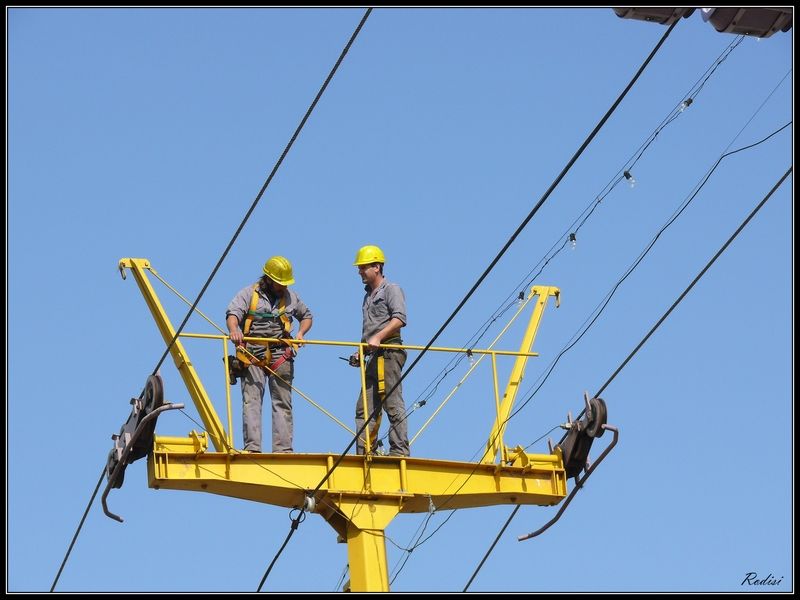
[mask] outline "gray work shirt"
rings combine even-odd
[[[280,297],[276,297],[273,305],[265,291],[259,287],[259,294],[256,312],[261,313],[272,313],[273,317],[255,317],[252,322],[251,328],[246,337],[263,337],[278,338],[283,337],[284,331],[279,312]],[[226,316],[233,315],[237,317],[240,327],[244,328],[244,321],[250,306],[254,285],[249,285],[238,292],[227,307]],[[284,294],[285,302],[285,312],[291,325],[294,317],[299,321],[312,318],[310,310],[293,290],[287,288]]]
[[[405,295],[401,287],[397,284],[384,279],[375,291],[371,293],[369,286],[365,286],[366,293],[362,305],[363,320],[362,331],[362,342],[366,342],[369,338],[385,327],[392,318],[399,318],[405,326],[407,322]],[[395,336],[400,337],[398,332]]]

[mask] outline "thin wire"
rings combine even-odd
[[[505,419],[504,424],[511,420],[516,415],[531,401],[533,397],[541,388],[555,367],[562,355],[574,346],[583,336],[597,319],[607,305],[617,288],[630,274],[647,254],[664,230],[672,224],[699,192],[708,180],[711,175],[724,158],[731,155],[758,145],[766,141],[790,125],[791,121],[758,142],[745,146],[729,153],[723,154],[709,171],[702,182],[697,187],[695,191],[684,204],[661,229],[635,263],[630,267],[628,271],[618,282],[606,298],[605,303],[589,324],[574,341],[562,350],[550,366],[543,380],[530,395],[511,415]],[[463,487],[475,471],[475,469],[459,487],[459,490]],[[516,511],[513,512],[503,529],[505,528],[516,513]],[[526,449],[537,442],[542,438],[539,438],[527,446]],[[558,428],[554,426],[545,436]],[[440,504],[440,507],[445,506],[449,499]],[[451,498],[459,491],[457,490],[449,497]],[[583,410],[578,417],[579,418],[584,414]],[[488,557],[488,553],[484,558],[484,561]],[[596,398],[602,390],[595,395]],[[477,569],[473,576],[477,574]],[[593,312],[597,311],[597,307]]]
[[[565,247],[569,240],[567,233],[577,234],[602,201],[609,195],[624,178],[622,173],[633,168],[647,149],[658,138],[659,133],[682,114],[686,107],[694,101],[699,93],[716,70],[740,44],[745,37],[740,35],[731,42],[681,98],[681,102],[675,105],[656,128],[617,172],[596,197],[572,223],[569,227],[553,244],[547,252],[506,298],[502,302],[507,302],[521,286],[523,290],[531,285],[547,266]],[[418,407],[424,406],[443,380],[463,361],[464,355],[456,355],[451,360],[418,396],[412,411],[405,416],[409,417]],[[480,341],[494,322],[505,314],[513,302],[497,313],[498,309],[478,330],[485,326],[484,331],[475,334],[463,347],[468,347],[477,335],[476,343]],[[434,389],[422,401],[418,400],[432,384],[436,381]],[[523,284],[531,275],[538,265],[542,265],[540,269],[527,283]],[[561,245],[554,253],[553,250],[562,239]],[[574,227],[579,220],[579,225]],[[689,104],[685,104],[688,98]]]
[[[729,156],[756,146],[767,141],[793,123],[789,122],[759,141],[724,154],[719,158],[690,196],[682,204],[657,233],[645,249],[617,282],[586,320],[591,319],[588,325],[581,325],[582,331],[578,334],[573,334],[573,340],[564,347],[550,365],[543,378],[536,379],[541,382],[514,411],[506,420],[509,420],[518,414],[532,399],[544,384],[563,355],[576,345],[597,320],[607,306],[620,285],[624,282],[637,267],[653,247],[663,233],[685,210],[702,189],[721,162]]]
[[[684,291],[645,336],[641,341],[595,394],[594,397],[598,397],[616,377],[638,351],[675,308],[683,299],[726,249],[781,185],[792,171],[791,165],[781,178],[741,224]]]
[[[492,543],[462,591],[466,592],[474,579],[497,544],[513,518],[517,513],[521,506],[518,504],[514,509]]]
[[[469,299],[548,198],[553,191],[607,121],[633,86],[652,59],[671,33],[678,21],[675,21],[667,30],[642,64],[628,84],[569,161],[537,203],[518,227],[462,300],[401,377],[387,393],[386,397],[390,396],[419,362],[424,355]],[[361,434],[382,409],[382,402],[375,402],[375,408],[351,441],[313,491],[315,493],[321,488],[344,458]]]
[[[413,539],[419,540],[423,534],[426,527],[433,513],[429,511],[423,520],[419,525],[411,537],[412,542],[408,545],[412,546],[411,550],[405,550],[409,552],[413,551]],[[399,572],[398,567],[401,561],[405,564],[405,557],[403,557],[397,561],[392,569],[390,585],[394,582],[396,576]],[[400,566],[400,570],[402,570],[403,566]]]
[[[68,559],[79,534],[81,530],[98,491],[106,472],[106,468],[104,466],[101,472],[100,477],[75,533],[63,559],[60,567],[51,587],[50,592],[53,592]]]
[[[305,519],[304,514],[306,509],[302,509],[295,519],[292,519],[292,523],[288,534],[280,548],[272,560],[264,574],[257,588],[257,592],[260,592],[263,585],[279,557],[301,522]]]
[[[420,544],[416,543],[409,549],[405,549],[406,554],[404,555],[399,564],[394,568],[396,569],[390,581],[390,586],[392,585],[404,568],[413,550]],[[429,512],[421,526],[417,530],[421,530],[416,537],[417,543],[424,533],[434,513]]]
[[[342,591],[339,589],[343,586],[344,580],[349,569],[349,563],[346,563],[341,575],[335,586],[333,592]]]
[[[594,395],[595,399],[603,392],[647,341],[656,330],[665,320],[733,241],[744,228],[770,198],[792,171],[790,166],[782,177],[752,211],[698,274],[684,291],[673,303],[639,343]],[[498,534],[466,585],[463,591],[466,591],[495,547],[497,543],[516,514],[521,505],[517,505]],[[578,418],[586,412],[582,411]]]
[[[646,149],[665,127],[681,114],[680,109],[682,102],[675,105],[662,121],[633,154],[622,166],[597,195],[596,200],[590,203],[554,243],[537,265],[544,263],[536,274],[524,283],[536,267],[529,272],[506,298],[503,303],[514,295],[520,287],[524,288],[530,286],[533,282],[542,272],[549,262],[563,250],[568,240],[566,236],[569,232],[577,233],[598,206],[624,178],[623,174],[625,170],[631,169],[641,157]],[[739,36],[723,51],[681,98],[681,99],[696,97],[699,92],[714,72],[739,44],[744,36]],[[553,254],[549,253],[563,240],[561,246]],[[589,213],[581,220],[581,217],[588,209]],[[577,228],[573,228],[578,221],[581,221]],[[638,152],[638,157],[634,158]]]

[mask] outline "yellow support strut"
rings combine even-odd
[[[219,451],[225,451],[230,448],[221,422],[180,340],[176,340],[170,349],[170,353],[179,372],[195,404],[204,425],[210,436],[213,445]],[[175,330],[159,300],[157,295],[147,276],[146,271],[150,269],[149,260],[137,258],[124,258],[119,261],[119,268],[124,279],[124,268],[130,269],[150,310],[165,343],[169,344],[175,336]]]
[[[494,462],[500,449],[502,462],[507,462],[509,457],[502,438],[513,404],[523,378],[528,356],[517,356],[501,403],[497,410],[498,414],[489,436],[485,453],[479,462],[488,464]],[[549,296],[555,296],[557,308],[560,304],[560,289],[552,286],[532,286],[529,299],[537,295],[539,296],[520,347],[520,353],[530,353],[537,334],[538,330]]]

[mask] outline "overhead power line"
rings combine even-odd
[[[662,120],[660,124],[648,135],[636,151],[624,162],[622,166],[583,211],[557,239],[546,253],[515,287],[513,291],[502,301],[500,305],[468,341],[463,344],[464,348],[474,347],[483,337],[492,325],[520,300],[526,288],[530,287],[548,265],[575,237],[600,204],[616,187],[621,181],[625,180],[623,173],[632,170],[647,149],[657,138],[661,131],[681,115],[688,106],[692,104],[705,84],[718,68],[741,43],[745,36],[741,35],[735,38],[731,43],[713,62],[690,88],[680,96],[681,101],[676,104]],[[448,375],[464,360],[465,354],[458,354],[453,356],[445,367],[441,370],[418,396],[411,409],[406,414],[407,420],[416,409],[425,405]],[[384,440],[390,435],[389,431],[379,439]],[[539,265],[538,273],[530,277]]]
[[[63,570],[85,521],[89,511],[92,505],[106,472],[106,468],[104,466],[101,472],[100,477],[75,533],[66,553],[51,587],[50,592],[54,591]]]
[[[352,45],[372,11],[372,8],[368,8],[350,38],[307,112],[273,170],[247,214],[206,284],[195,302],[196,305],[242,228],[244,224],[249,217],[258,201],[268,185],[281,162],[296,138],[322,94]],[[305,507],[303,507],[296,518],[292,520],[292,524],[289,532],[282,545],[270,563],[261,580],[258,587],[259,592],[281,554],[299,525],[304,519]],[[194,307],[192,308],[180,328],[185,325]],[[179,329],[172,343],[176,340],[180,330]]]
[[[602,393],[671,313],[715,262],[782,184],[792,171],[790,166],[784,174],[767,194],[751,212],[688,286],[631,352],[609,378],[594,395],[595,399]],[[467,583],[463,591],[466,591],[488,558],[508,526],[519,510],[519,504],[512,512]],[[581,418],[585,411],[581,411],[576,420]]]
[[[596,399],[610,384],[651,336],[708,270],[758,212],[791,173],[793,168],[790,166],[781,178],[741,224],[700,272],[690,284],[656,323],[628,356],[594,395]]]
[[[647,255],[661,236],[686,209],[703,188],[722,161],[730,156],[757,146],[767,141],[793,123],[790,121],[759,141],[723,154],[710,169],[688,198],[684,200],[676,211],[659,230],[634,262],[625,272],[590,315],[564,348],[558,354],[542,377],[537,379],[538,385],[533,390],[520,404],[508,418],[509,420],[521,412],[543,386],[564,354],[574,347],[595,323],[605,309],[620,286],[632,273]]]
[[[628,84],[559,174],[526,217],[520,224],[489,265],[460,302],[455,309],[392,388],[386,392],[385,397],[390,396],[419,362],[423,356],[458,313],[492,270],[511,245],[531,220],[613,113],[641,75],[677,24],[677,20],[667,30],[642,64]],[[358,438],[382,409],[381,403],[376,403],[375,408],[351,441],[313,491],[312,494],[318,492],[341,462]]]
[[[339,67],[364,24],[372,9],[368,8],[354,32],[306,112],[250,207],[202,288],[197,297],[178,328],[173,338],[153,371],[151,375],[155,375],[184,328],[199,302],[243,229],[297,138]]]

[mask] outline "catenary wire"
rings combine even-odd
[[[81,519],[78,527],[74,535],[50,589],[50,593],[54,591],[63,570],[85,521],[91,507],[107,470],[103,467],[99,479],[92,495]]]
[[[683,292],[624,360],[609,378],[594,395],[595,398],[599,396],[615,378],[641,348],[656,330],[679,304],[714,263],[782,184],[792,171],[792,167],[789,167],[786,172],[728,239]],[[517,505],[510,515],[462,591],[466,591],[482,567],[511,521],[517,513],[521,505]],[[577,418],[581,417],[586,411],[582,411]]]
[[[712,71],[702,80],[702,84],[700,86],[697,91],[694,92],[694,97],[696,97],[696,96],[699,91],[703,87],[710,76],[711,73],[713,73],[719,65],[720,64],[725,60],[732,50],[736,48],[741,41],[741,38],[737,38],[737,40],[734,40],[725,52],[723,54],[725,55],[721,58],[718,58],[714,66],[708,70]],[[728,145],[726,148],[726,150],[729,148],[738,137],[741,133],[753,119],[770,98],[785,79],[791,71],[791,68],[789,71],[773,89],[767,97],[762,103],[756,111],[742,128]],[[666,117],[665,119],[656,131],[655,134],[651,134],[650,140],[644,147],[644,148],[638,151],[638,155],[632,164],[636,164],[635,163],[641,156],[646,148],[655,138],[658,134],[658,133],[663,126],[665,126],[664,123],[668,124],[676,117],[674,117],[669,119],[669,121]],[[788,125],[788,124],[783,127],[766,138],[757,143],[752,145],[745,148],[741,148],[734,152],[738,152],[740,151],[758,144],[763,142],[770,137],[771,137],[776,134]],[[547,259],[547,262],[545,262],[545,265],[543,265],[539,272],[540,274],[546,264],[559,252],[554,253],[551,257]],[[579,226],[579,228],[585,223],[588,218],[589,214],[588,216],[584,217]],[[566,244],[566,240],[564,240],[560,249],[558,250],[563,249],[563,248]],[[592,208],[593,212],[599,202],[596,202]],[[515,415],[517,411],[515,411],[515,413],[509,416],[509,419]],[[551,432],[558,428],[559,427],[555,427],[550,430]],[[536,443],[537,440],[531,444],[528,445],[528,447]],[[510,520],[509,520],[504,527],[503,530],[505,530],[505,528]],[[675,113],[675,116],[676,116],[680,114],[680,112]],[[617,182],[622,180],[621,176]],[[438,387],[438,386],[440,382],[437,382],[436,386]],[[488,552],[486,556],[484,559],[484,561],[487,556],[488,558]],[[430,393],[429,396],[432,395],[433,392]],[[537,274],[534,278],[538,276],[538,272]],[[515,509],[514,514],[516,514],[516,510]],[[497,541],[498,540],[495,540],[495,545]],[[404,567],[405,565],[405,561],[403,565]],[[713,169],[712,167],[712,171],[713,173]],[[445,373],[446,377],[447,373]],[[473,573],[473,577],[474,579],[474,575]],[[715,167],[713,168],[716,168],[716,164]],[[462,357],[459,358],[463,358],[463,355]],[[493,546],[491,547],[494,547],[494,543]],[[471,578],[470,583],[472,580]],[[469,584],[468,582],[467,587]],[[691,96],[692,95],[688,96],[691,97]],[[631,168],[631,166],[628,167]],[[613,184],[616,185],[616,184],[617,183]],[[500,537],[496,538],[499,539],[499,538]],[[690,93],[691,95],[691,90]],[[613,190],[613,185],[612,188]],[[576,221],[577,223],[577,218]],[[517,509],[519,508],[518,506]],[[512,517],[513,519],[513,514]],[[501,534],[502,536],[502,531]]]
[[[423,356],[453,319],[480,285],[548,198],[553,191],[613,113],[635,83],[674,29],[678,21],[675,21],[667,30],[652,50],[625,88],[572,157],[537,203],[517,228],[492,261],[461,301],[405,372],[394,385],[384,396],[389,397],[419,362]],[[313,491],[312,494],[318,492],[344,458],[363,431],[367,428],[382,408],[381,403],[376,401],[374,410],[365,420],[364,424]]]
[[[564,248],[568,244],[567,232],[577,233],[599,205],[611,192],[618,183],[625,178],[618,174],[625,169],[631,169],[641,157],[644,151],[666,125],[673,120],[667,116],[662,122],[648,137],[650,141],[645,143],[634,153],[635,159],[629,159],[612,179],[613,185],[609,182],[603,189],[608,191],[601,192],[597,199],[588,205],[569,227],[556,241],[537,264],[541,266],[539,270],[527,283],[523,284],[533,271],[533,268],[503,301],[507,301],[515,294],[520,286],[524,289],[531,285],[544,269]],[[406,414],[406,420],[418,408],[424,406],[437,390],[439,386],[449,373],[453,371],[464,358],[462,353],[453,358],[435,378],[435,385],[422,401],[418,400],[434,383],[432,382],[421,392],[414,403],[411,411]],[[690,89],[683,97],[691,98],[696,96],[716,69],[740,43],[741,39],[737,38],[723,52]],[[782,78],[774,87],[722,152],[728,150],[757,115],[792,71],[791,67]],[[505,314],[515,302],[511,302],[501,310],[495,311],[494,315],[487,320],[485,329],[479,334],[475,333],[465,346],[472,344],[472,339],[477,337],[476,343],[480,340],[494,322]],[[679,103],[670,113],[681,114]],[[560,248],[551,254],[552,250],[557,246],[561,240]],[[381,439],[385,439],[389,435],[388,431]],[[580,216],[589,211],[584,217]],[[696,91],[692,91],[699,85]],[[578,226],[574,227],[580,221]]]
[[[587,319],[589,323],[584,322],[579,329],[580,333],[573,334],[572,341],[565,346],[550,365],[544,376],[539,378],[540,382],[536,387],[507,419],[511,419],[525,407],[544,384],[562,356],[578,342],[592,326],[608,304],[618,288],[637,267],[652,248],[661,235],[683,212],[702,189],[721,162],[729,156],[762,144],[793,123],[790,121],[764,138],[754,143],[723,154],[705,176],[690,196],[684,201],[680,207],[668,220],[657,233],[647,246],[594,310]]]
[[[578,337],[560,352],[551,364],[544,377],[544,379],[517,409],[506,418],[501,426],[508,422],[522,410],[526,404],[530,402],[552,372],[562,355],[574,346],[588,330],[598,317],[610,300],[613,293],[617,288],[630,274],[647,254],[659,237],[674,221],[683,211],[699,192],[708,180],[722,160],[728,156],[756,146],[768,140],[790,125],[791,121],[759,141],[722,155],[708,172],[705,177],[688,199],[684,201],[683,206],[678,210],[672,216],[656,235],[649,245],[640,255],[637,261],[632,265],[621,279],[617,283],[609,294],[605,297],[605,303],[601,302],[602,306],[599,311],[588,325],[578,336],[577,331],[573,336],[574,339],[577,334]],[[505,530],[512,517],[516,514],[516,509],[502,529]],[[469,475],[459,488],[463,487],[472,475]],[[466,586],[468,587],[474,577],[477,573],[477,570]],[[540,440],[537,439],[526,447],[526,449]],[[590,316],[578,330],[584,327],[591,316]],[[447,503],[447,499],[439,505],[444,507]],[[481,563],[481,566],[488,557],[488,552]],[[740,135],[744,128],[735,136],[734,141]],[[553,427],[547,435],[559,427]],[[579,418],[584,414],[583,410],[578,417]],[[592,314],[599,310],[596,307]],[[449,497],[452,498],[458,490]],[[729,148],[733,141],[726,146]],[[496,539],[492,547],[493,548],[497,541]],[[758,110],[765,104],[762,103]],[[775,92],[776,87],[770,95]],[[753,117],[750,118],[749,124]]]
[[[357,26],[317,95],[308,110],[301,123],[267,181],[262,188],[256,200],[228,246],[225,253],[229,250],[247,219],[250,215],[296,137],[330,81],[352,45],[372,11],[371,6],[365,12],[361,20]],[[289,533],[278,551],[267,568],[259,584],[257,591],[260,591],[275,564],[297,528],[304,518],[305,510],[305,505],[300,511],[298,515],[292,522]],[[211,279],[209,279],[195,302],[195,306]],[[221,264],[222,258],[212,273],[212,277]],[[180,332],[180,328],[173,339],[173,343]],[[185,325],[189,315],[188,314],[181,326]]]
[[[568,242],[567,233],[577,233],[600,204],[624,178],[622,174],[627,170],[631,170],[663,129],[681,115],[694,100],[716,70],[742,42],[745,36],[737,36],[722,52],[681,98],[683,100],[674,106],[655,129],[602,189],[596,197],[573,222],[565,232],[555,241],[551,247],[533,268],[501,303],[501,305],[517,294],[517,288],[526,289],[542,273],[544,269],[564,248]],[[419,394],[411,411],[406,414],[406,419],[418,408],[423,407],[436,391],[441,383],[464,359],[463,353],[453,357],[447,364]],[[503,316],[515,302],[512,302],[501,309],[497,309],[466,343],[463,347],[472,347],[480,341],[493,323]],[[526,284],[522,284],[540,264],[540,269]],[[561,246],[553,253],[560,240]],[[384,440],[388,436],[388,432],[380,439]],[[432,386],[432,391],[425,393]],[[419,399],[425,394],[425,398]],[[579,220],[579,225],[575,227]]]
[[[200,300],[227,256],[234,244],[271,182],[329,84],[359,33],[373,8],[368,8],[316,95],[257,195],[200,291],[191,308],[187,313],[151,374],[155,375],[182,331]]]

